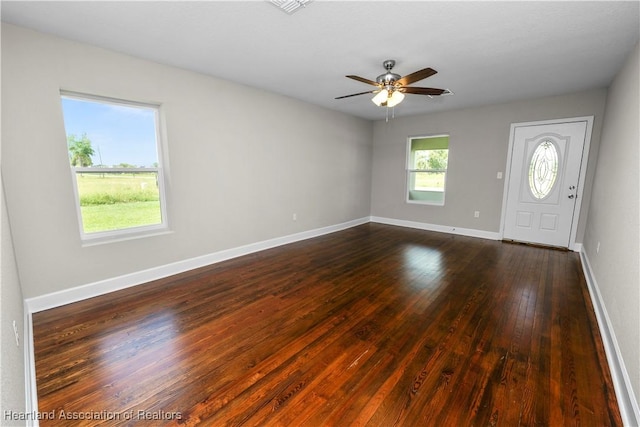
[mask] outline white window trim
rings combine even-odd
[[[164,163],[164,153],[166,147],[164,127],[161,121],[162,115],[161,104],[132,101],[62,90],[60,92],[61,97],[84,101],[89,100],[114,105],[123,105],[138,108],[146,108],[154,110],[154,117],[156,129],[156,147],[159,167],[146,168],[86,167],[74,167],[70,165],[70,169],[80,236],[82,245],[85,246],[122,241],[170,233],[169,222],[167,214],[167,190]],[[157,224],[111,230],[99,232],[84,233],[83,221],[77,182],[77,176],[78,172],[157,172],[157,176],[161,216],[161,223]]]
[[[405,182],[405,202],[408,204],[427,205],[434,206],[444,206],[445,204],[447,181],[448,170],[424,169],[410,169],[409,167],[411,160],[411,152],[412,140],[416,139],[427,138],[447,137],[450,138],[450,134],[436,134],[432,135],[419,135],[407,137],[405,167],[406,173]],[[417,172],[437,172],[441,171],[445,173],[444,190],[442,190],[443,196],[441,202],[437,202],[425,200],[416,200],[410,199],[409,194],[411,186],[410,184],[411,180],[411,174]],[[431,192],[440,192],[435,190]]]

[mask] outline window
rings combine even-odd
[[[531,193],[536,199],[541,200],[546,198],[552,191],[556,182],[559,161],[558,156],[558,150],[551,140],[543,140],[536,148],[533,152],[529,168],[529,185]]]
[[[407,178],[408,183],[407,202],[438,205],[444,205],[449,145],[449,135],[440,135],[439,136],[421,137],[410,138],[408,142],[408,155]]]
[[[159,107],[155,105],[64,92],[60,92],[66,133],[66,141],[76,198],[81,236],[85,240],[149,233],[167,228],[163,174],[159,136]]]

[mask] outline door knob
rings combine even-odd
[[[572,199],[576,196],[574,194],[570,194],[568,197],[570,199]]]

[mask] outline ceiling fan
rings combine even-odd
[[[377,89],[338,97],[334,99],[340,99],[367,94],[376,94],[372,99],[375,105],[386,107],[393,107],[401,102],[404,98],[405,94],[413,94],[433,96],[437,96],[452,93],[447,89],[416,87],[407,86],[413,83],[431,76],[438,72],[431,68],[425,68],[407,75],[403,77],[391,71],[395,65],[395,60],[385,60],[383,65],[387,72],[378,76],[375,81],[353,75],[347,75],[346,77],[377,87]]]

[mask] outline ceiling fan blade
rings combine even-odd
[[[400,85],[405,86],[431,76],[437,73],[437,71],[431,68],[426,68],[407,75],[401,78],[397,81]]]
[[[443,89],[431,88],[415,87],[400,87],[398,91],[411,94],[428,95],[435,96],[444,94],[450,91]]]
[[[373,81],[359,76],[353,75],[348,75],[345,77],[349,78],[368,84],[376,86],[380,86],[379,84]]]
[[[369,91],[358,93],[347,95],[334,98],[336,99],[341,99],[356,96],[361,95],[375,93],[379,91],[377,90],[371,90],[373,91]]]

